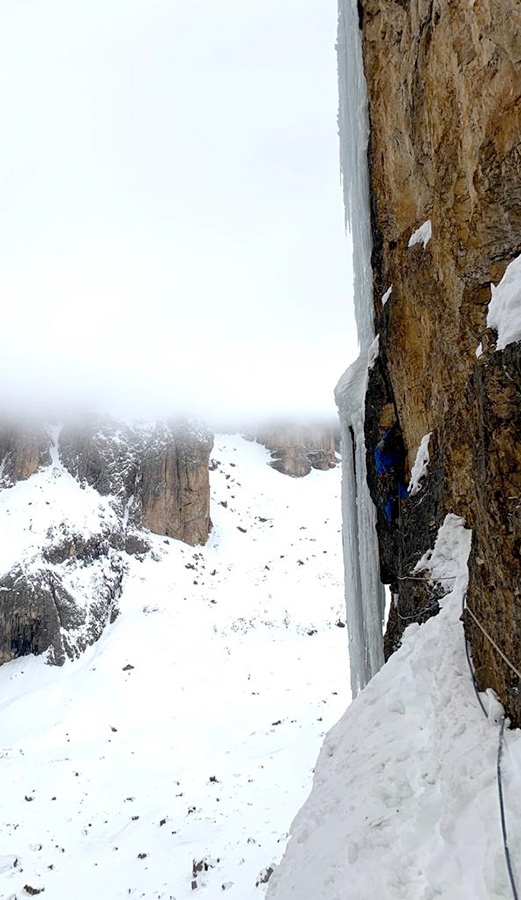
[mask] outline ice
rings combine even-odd
[[[364,427],[364,410],[368,366],[375,361],[374,329],[372,291],[370,205],[367,154],[369,130],[366,86],[363,68],[357,6],[355,0],[341,0],[339,7],[338,40],[340,164],[343,183],[346,223],[351,230],[353,243],[354,301],[360,351],[359,357],[342,376],[336,388],[335,395],[341,423],[343,470],[342,502],[347,620],[349,634],[351,686],[354,697],[363,688],[383,663],[382,629],[384,606],[384,593],[379,576],[379,559],[376,529],[376,515],[367,484]]]
[[[408,487],[408,491],[411,496],[415,495],[421,488],[423,479],[426,475],[430,459],[429,452],[429,443],[432,432],[424,435],[419,446],[411,474],[411,478]]]
[[[497,349],[502,350],[510,343],[521,340],[521,254],[509,264],[499,284],[491,287],[492,297],[488,307],[487,326],[497,331]]]
[[[368,353],[368,368],[371,369],[373,368],[378,358],[380,349],[379,346],[379,334],[374,339],[369,348]]]
[[[422,242],[424,248],[426,247],[432,236],[432,229],[431,220],[429,219],[421,225],[411,236],[408,243],[408,247],[410,248]]]

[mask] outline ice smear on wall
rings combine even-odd
[[[488,308],[487,325],[498,332],[497,349],[502,350],[510,343],[521,340],[521,254],[508,265],[502,279],[496,287],[492,285],[491,290],[492,297]]]
[[[385,599],[379,576],[379,559],[376,529],[376,514],[367,485],[364,428],[364,408],[370,350],[374,340],[372,289],[370,208],[367,151],[369,132],[366,85],[364,76],[356,0],[341,0],[339,7],[338,39],[340,163],[343,182],[346,225],[351,230],[353,243],[354,296],[360,355],[344,374],[336,387],[335,396],[340,415],[343,456],[343,479],[342,500],[347,619],[349,634],[351,685],[354,697],[363,688],[383,663],[382,625]]]

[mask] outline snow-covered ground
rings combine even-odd
[[[217,436],[213,456],[218,463],[211,474],[213,531],[206,548],[191,548],[172,540],[151,537],[152,551],[142,561],[130,557],[117,619],[81,658],[56,669],[37,657],[25,657],[0,667],[0,900],[19,900],[43,890],[48,900],[118,900],[124,898],[215,898],[223,895],[242,900],[264,897],[265,883],[255,884],[281,856],[291,820],[310,789],[313,766],[324,735],[348,704],[348,658],[343,606],[339,468],[292,480],[267,466],[267,450],[237,437]],[[0,495],[0,528],[10,541],[7,563],[35,546],[35,530],[43,533],[78,513],[86,523],[95,499],[98,513],[111,516],[109,505],[51,469]],[[55,487],[63,493],[63,511]]]
[[[270,881],[268,900],[437,900],[511,900],[513,895],[508,879],[500,821],[496,769],[501,708],[492,695],[481,695],[490,717],[484,718],[474,691],[466,658],[460,617],[467,580],[466,564],[471,538],[461,519],[449,514],[440,532],[433,553],[426,555],[418,566],[447,589],[440,614],[421,626],[409,625],[401,647],[352,704],[325,740],[316,770],[312,793],[293,823],[287,853]],[[521,733],[505,732],[503,775],[507,825],[515,879],[521,885]]]

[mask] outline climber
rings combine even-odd
[[[392,521],[399,506],[399,501],[407,499],[407,489],[403,479],[403,464],[405,457],[405,452],[399,426],[395,424],[386,430],[374,451],[374,459],[376,471],[379,478],[379,488],[384,498],[384,514],[387,521]]]

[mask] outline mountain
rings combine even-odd
[[[0,663],[24,654],[47,652],[54,662],[62,663],[67,656],[74,657],[99,638],[108,620],[114,620],[118,612],[118,601],[126,566],[132,555],[142,558],[149,548],[148,532],[159,533],[195,544],[206,541],[210,529],[208,461],[213,437],[199,426],[185,422],[132,425],[96,419],[82,425],[70,424],[60,427],[4,424],[0,431],[0,514],[3,518],[5,536],[0,556]]]
[[[0,522],[10,550],[4,545],[4,568],[18,563],[28,577],[41,572],[63,585],[86,620],[59,632],[64,648],[61,667],[46,664],[55,656],[54,646],[41,655],[26,655],[0,665],[0,763],[2,770],[0,897],[13,900],[43,892],[48,898],[175,898],[228,896],[240,900],[263,897],[272,870],[281,855],[292,816],[309,791],[314,763],[323,736],[348,703],[346,636],[343,611],[339,466],[292,479],[270,467],[270,453],[261,445],[238,436],[215,435],[209,468],[212,528],[206,543],[192,546],[173,537],[157,535],[139,524],[143,502],[125,519],[138,447],[147,446],[158,472],[157,458],[165,459],[164,443],[151,440],[156,428],[107,435],[107,427],[82,443],[51,432],[43,468],[0,492]],[[100,637],[91,645],[92,598],[99,597],[101,585],[103,612],[96,624]],[[124,526],[132,540],[125,549]],[[114,582],[114,599],[104,596]],[[77,448],[65,456],[63,446]]]

